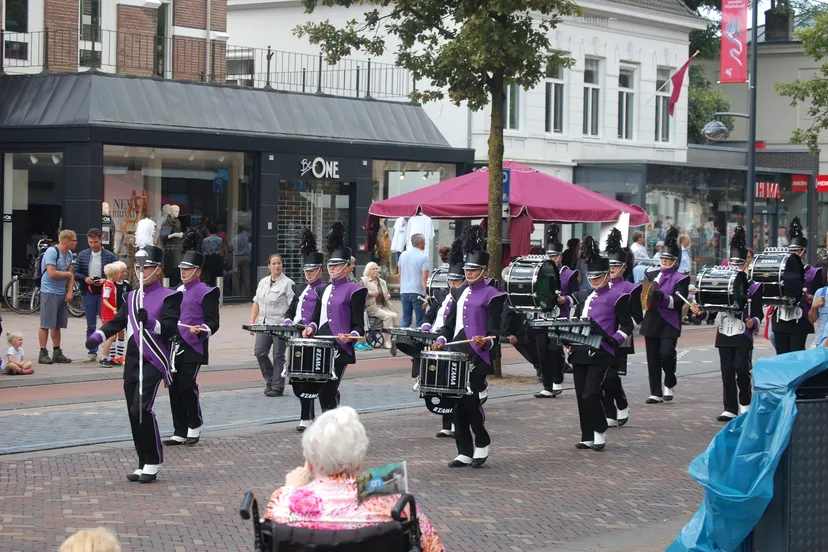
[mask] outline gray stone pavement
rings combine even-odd
[[[445,463],[456,454],[452,442],[433,438],[440,419],[421,408],[363,414],[371,442],[366,466],[402,460],[409,462],[410,486],[423,510],[431,517],[449,552],[568,552],[594,550],[613,552],[654,552],[664,548],[697,507],[702,491],[686,474],[686,467],[722,426],[713,420],[720,405],[718,373],[690,375],[688,370],[680,381],[675,402],[646,407],[635,399],[629,425],[609,432],[607,449],[601,453],[574,450],[578,435],[574,396],[570,392],[553,401],[512,397],[493,398],[486,407],[487,423],[493,439],[491,458],[482,470],[450,470]],[[251,525],[239,519],[236,509],[244,491],[252,489],[263,502],[281,484],[286,473],[301,462],[300,438],[290,422],[211,431],[198,446],[168,448],[159,481],[144,487],[124,480],[136,460],[130,442],[4,456],[0,479],[0,550],[9,551],[53,550],[62,539],[81,527],[105,526],[117,532],[125,550],[158,550],[188,552],[192,550],[251,550]],[[630,396],[642,398],[647,392],[643,380],[632,378],[627,385]]]

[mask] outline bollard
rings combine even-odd
[[[223,306],[223,286],[224,278],[220,276],[216,278],[216,285],[218,288],[220,293],[219,298],[219,306]]]
[[[18,309],[19,297],[19,280],[15,278],[13,281],[12,290],[12,295],[13,309],[16,310]]]

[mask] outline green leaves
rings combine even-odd
[[[731,104],[720,88],[712,86],[710,82],[704,77],[704,71],[701,66],[691,64],[689,71],[688,125],[688,141],[701,144],[706,143],[707,139],[702,133],[702,129],[713,117],[713,113],[730,111]],[[724,117],[719,120],[731,131],[734,126],[734,121],[732,117]]]

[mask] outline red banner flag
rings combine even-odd
[[[672,90],[668,106],[669,115],[673,117],[675,105],[678,101],[681,91],[684,77],[692,61],[700,52],[697,50],[674,75],[671,76]]]
[[[720,83],[745,83],[747,79],[747,16],[748,4],[747,0],[722,0],[722,19],[720,65]]]

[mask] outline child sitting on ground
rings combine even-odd
[[[108,264],[104,268],[104,273],[107,279],[102,288],[101,317],[102,323],[105,324],[114,318],[118,311],[118,289],[116,281],[122,277],[122,272],[118,262]],[[111,367],[117,365],[117,349],[112,347],[112,345],[118,335],[113,335],[103,343],[102,350],[102,358],[100,365],[106,367]]]
[[[3,356],[2,361],[2,372],[11,375],[29,375],[34,373],[31,361],[26,361],[24,357],[23,342],[23,338],[22,334],[15,332],[7,332],[7,341],[10,346]]]

